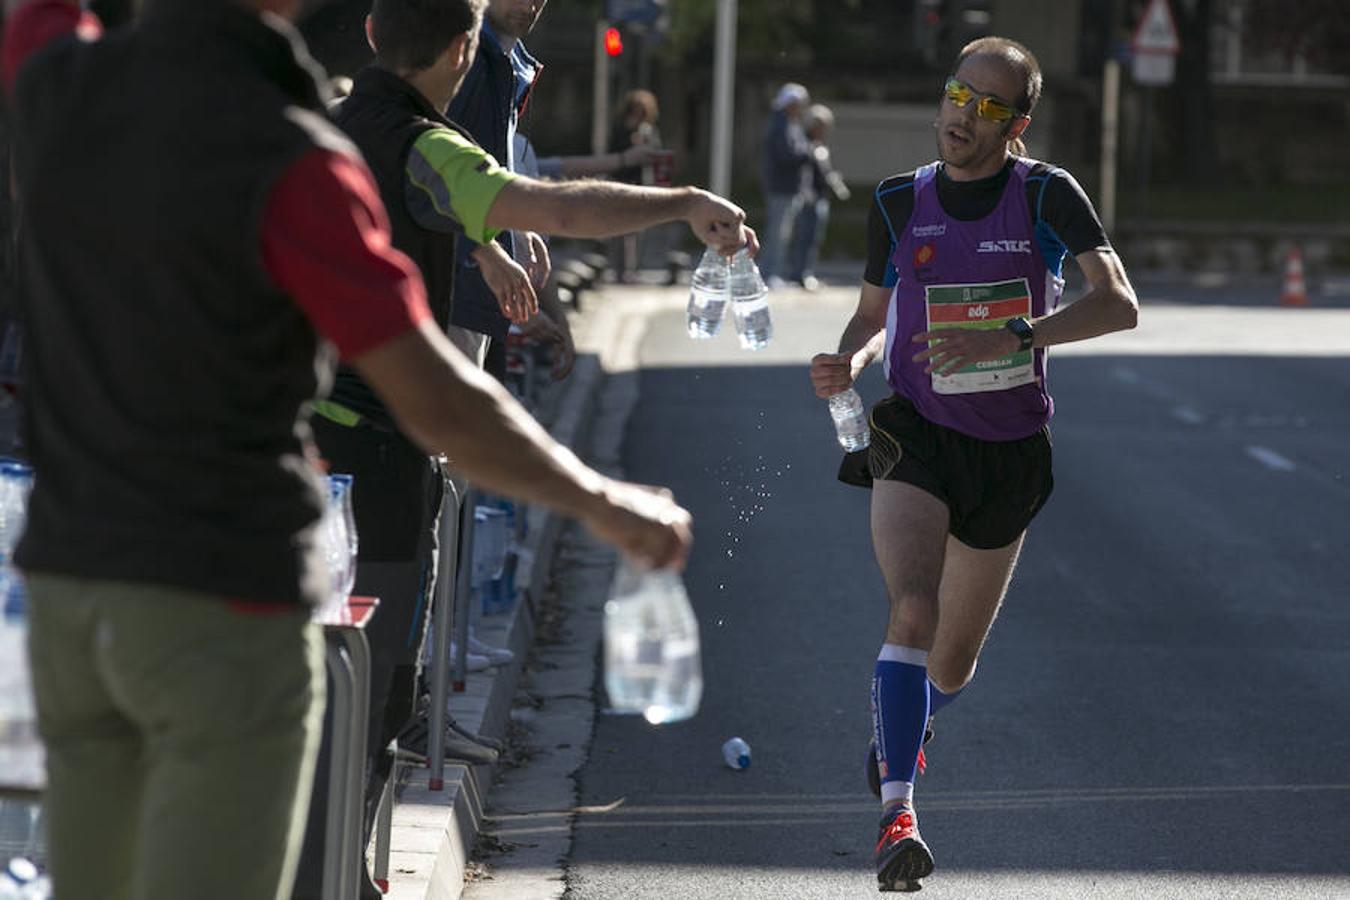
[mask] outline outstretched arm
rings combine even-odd
[[[686,221],[699,240],[729,254],[748,243],[755,252],[759,246],[752,230],[744,226],[744,213],[739,207],[709,192],[694,187],[655,188],[592,180],[557,183],[520,177],[503,186],[485,216],[490,229],[530,229],[553,235],[596,238],[630,233],[671,221]]]
[[[496,381],[468,362],[430,321],[424,320],[419,326],[353,359],[354,365],[388,405],[401,429],[428,452],[445,452],[453,466],[483,488],[541,504],[580,519],[593,533],[650,566],[683,566],[690,542],[690,515],[674,503],[669,492],[614,481],[585,466],[571,451],[556,442]]]

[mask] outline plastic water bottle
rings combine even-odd
[[[735,327],[743,349],[758,350],[768,346],[772,337],[772,324],[767,297],[768,289],[755,262],[745,248],[736,253],[730,267],[729,281]]]
[[[613,591],[605,606],[604,632],[605,684],[614,713],[640,713],[653,725],[691,718],[698,710],[703,687],[698,623],[679,575],[671,570],[642,570],[625,560],[616,575]]]
[[[732,737],[723,744],[722,753],[724,761],[728,767],[737,770],[743,770],[749,767],[751,763],[751,750],[748,744],[740,737]]]
[[[337,484],[340,510],[342,515],[348,550],[349,568],[344,578],[345,590],[349,595],[354,586],[359,548],[359,542],[353,506],[354,475],[337,473],[330,476],[331,480]]]
[[[319,527],[320,548],[329,574],[330,584],[325,612],[337,612],[346,605],[355,580],[355,561],[348,529],[348,518],[345,508],[349,500],[351,483],[350,479],[344,480],[339,476],[329,476],[327,480],[329,493],[327,505]]]
[[[870,426],[863,402],[856,390],[850,388],[845,391],[828,398],[829,410],[835,425],[838,442],[847,452],[854,452],[867,448],[870,444]]]
[[[708,339],[714,337],[721,327],[729,297],[728,290],[729,265],[725,257],[711,247],[706,250],[692,276],[690,297],[687,309],[687,331],[690,337],[696,339]]]

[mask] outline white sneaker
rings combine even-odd
[[[494,665],[487,656],[474,652],[472,643],[470,643],[465,663],[467,671],[471,673],[484,671]],[[452,641],[450,645],[450,662],[453,667],[457,658],[457,645]]]
[[[490,665],[503,665],[514,661],[514,654],[511,650],[490,645],[477,639],[475,633],[471,630],[468,637],[468,650],[471,655],[476,655],[486,658]]]

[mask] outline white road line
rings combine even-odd
[[[1197,425],[1202,424],[1205,420],[1204,415],[1189,406],[1179,405],[1172,408],[1171,412],[1174,418],[1178,419],[1184,423],[1190,425]]]
[[[1279,453],[1266,447],[1253,445],[1246,448],[1246,454],[1269,468],[1279,471],[1293,471],[1297,469],[1296,463]]]

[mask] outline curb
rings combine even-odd
[[[408,769],[394,808],[389,867],[389,900],[458,900],[463,891],[468,860],[481,829],[486,796],[493,782],[494,768],[489,765],[466,766],[446,763],[443,791],[429,790],[427,769]],[[453,718],[465,729],[497,739],[505,735],[512,703],[534,635],[532,600],[544,591],[564,518],[542,507],[532,506],[526,511],[527,531],[517,571],[521,599],[506,616],[482,618],[478,631],[484,642],[509,648],[516,657],[510,664],[469,675],[464,693],[451,693],[448,707]],[[596,353],[579,354],[573,371],[554,398],[545,398],[539,417],[553,413],[549,431],[556,441],[576,452],[587,436],[604,373]]]

